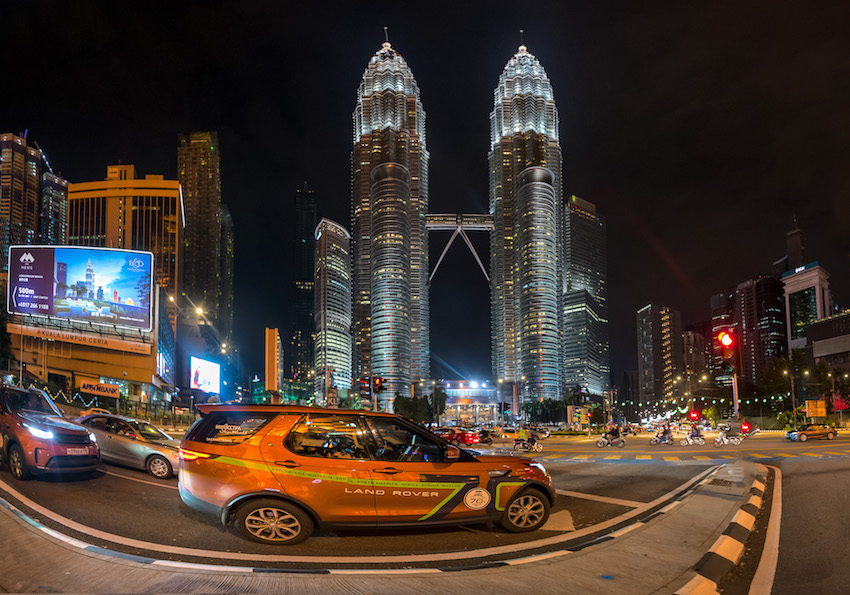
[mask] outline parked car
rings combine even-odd
[[[100,448],[102,459],[108,462],[145,470],[155,477],[162,479],[170,478],[179,467],[179,458],[178,453],[179,441],[171,438],[168,434],[146,421],[109,414],[95,414],[82,417],[76,420],[93,433]]]
[[[823,424],[809,424],[803,426],[797,430],[793,430],[786,432],[786,439],[797,441],[804,442],[811,438],[825,438],[832,441],[838,434],[836,428]]]
[[[88,409],[83,410],[78,417],[78,418],[93,414],[100,414],[111,415],[110,411],[103,408],[93,407]]]
[[[545,524],[555,495],[551,478],[540,463],[512,456],[479,456],[456,447],[417,424],[392,414],[360,411],[331,410],[294,406],[221,405],[199,404],[201,418],[184,436],[180,450],[179,492],[184,504],[221,520],[224,525],[234,525],[242,537],[265,544],[295,544],[307,539],[317,525],[404,526],[467,524],[496,521],[509,532],[533,531]]]
[[[65,419],[54,403],[44,392],[34,388],[26,389],[0,384],[0,459],[8,461],[12,476],[19,480],[27,480],[35,473],[52,474],[94,471],[100,463],[100,452],[93,436],[85,427]]]

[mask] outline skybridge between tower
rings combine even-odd
[[[467,234],[467,231],[483,231],[492,232],[494,228],[494,219],[492,214],[426,214],[426,231],[453,231],[452,235],[445,247],[429,277],[429,284],[436,273],[443,259],[456,237],[460,235],[468,246],[488,282],[490,281],[489,275]]]

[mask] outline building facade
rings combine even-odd
[[[833,314],[833,304],[829,282],[830,274],[815,261],[788,271],[782,275],[781,281],[784,288],[785,320],[787,332],[787,342],[789,350],[806,348],[807,344],[805,328],[810,324]]]
[[[25,135],[20,136],[10,133],[1,133],[0,138],[0,274],[8,270],[8,248],[13,245],[45,244],[54,245],[63,245],[67,243],[67,206],[68,182],[52,172],[49,164],[35,143],[28,144]]]
[[[350,252],[351,236],[344,227],[330,220],[322,218],[315,230],[315,273],[314,277],[315,347],[314,361],[316,398],[319,404],[335,404],[352,388],[353,339],[352,330],[352,282]]]
[[[674,382],[682,370],[682,338],[680,313],[669,307],[650,304],[638,311],[637,318],[639,405],[642,410],[659,411],[667,407],[674,397]]]
[[[736,365],[740,367],[738,371],[739,378],[753,385],[757,383],[770,360],[787,356],[787,338],[785,324],[785,307],[782,283],[774,277],[762,277],[739,284],[734,293],[734,330],[739,340],[740,360]]]
[[[315,273],[314,260],[317,228],[315,191],[308,188],[306,182],[294,192],[294,228],[292,236],[293,248],[293,270],[294,280],[292,292],[292,335],[290,341],[288,374],[291,379],[305,381],[314,367],[315,338],[316,326],[314,315],[314,277]]]
[[[564,222],[561,246],[560,261],[563,265],[561,292],[562,347],[563,379],[567,390],[577,385],[594,394],[602,394],[610,389],[610,366],[607,279],[607,235],[605,221],[597,212],[595,205],[572,195],[564,206]]]
[[[219,335],[224,339],[228,339],[232,328],[232,307],[228,309],[227,304],[232,304],[233,222],[222,202],[220,163],[220,149],[217,132],[206,131],[178,134],[177,164],[178,178],[182,189],[186,224],[183,242],[184,259],[185,265],[182,276],[182,288],[188,298],[205,312],[214,324]]]
[[[362,77],[354,113],[354,146],[352,152],[352,190],[354,365],[357,377],[382,376],[387,390],[382,394],[381,409],[390,410],[394,393],[408,394],[412,381],[430,378],[430,338],[428,275],[428,239],[424,222],[428,207],[428,155],[425,133],[425,117],[418,86],[407,63],[388,41],[371,59]]]
[[[561,225],[559,220],[562,202],[561,181],[562,160],[558,137],[558,115],[550,82],[541,64],[523,44],[509,61],[500,76],[494,95],[494,108],[490,115],[491,140],[489,153],[490,191],[489,210],[494,219],[494,230],[491,235],[491,308],[492,368],[494,378],[515,385],[522,400],[538,398],[558,398],[562,389],[560,336],[559,289],[562,272],[559,267],[557,241]]]
[[[69,184],[69,243],[73,245],[150,251],[154,254],[155,283],[164,288],[169,296],[179,295],[182,264],[182,237],[184,224],[179,181],[166,180],[160,175],[149,175],[138,179],[134,165],[108,166],[106,180]]]

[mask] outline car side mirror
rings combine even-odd
[[[450,461],[454,461],[459,460],[461,452],[459,448],[451,445],[446,447],[445,454],[445,460]]]

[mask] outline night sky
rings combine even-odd
[[[783,254],[794,211],[808,237],[809,261],[818,260],[831,274],[836,301],[845,306],[850,298],[850,34],[850,4],[845,1],[729,1],[393,2],[260,2],[44,2],[0,3],[3,49],[0,59],[0,130],[15,133],[26,130],[71,183],[104,179],[108,163],[134,163],[141,172],[176,177],[177,133],[213,129],[220,133],[223,196],[236,224],[236,336],[248,374],[262,371],[263,327],[278,326],[286,342],[289,327],[290,247],[287,242],[294,189],[305,179],[317,192],[318,213],[350,227],[350,155],[357,86],[368,61],[383,41],[383,26],[417,78],[427,116],[431,212],[487,212],[489,116],[499,75],[519,44],[519,28],[551,79],[560,116],[565,192],[594,202],[608,223],[612,380],[619,385],[624,370],[636,367],[635,312],[651,301],[680,309],[684,326],[709,319],[709,296],[768,271]],[[489,287],[465,245],[457,240],[432,283],[432,371],[436,377],[480,379],[490,376]],[[432,267],[450,234],[431,233]],[[487,236],[472,236],[486,262]]]

